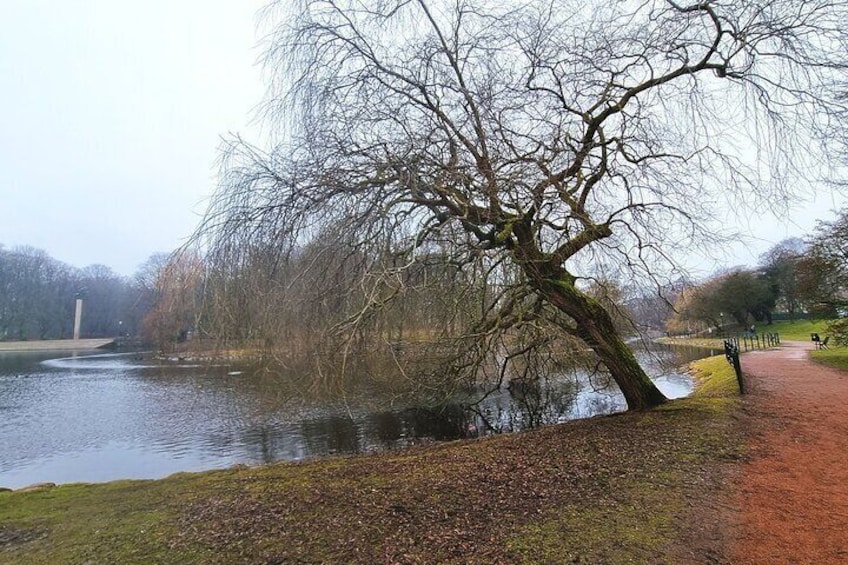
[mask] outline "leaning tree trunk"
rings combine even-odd
[[[542,284],[540,289],[549,302],[575,320],[577,334],[598,356],[607,368],[624,395],[629,410],[637,410],[659,405],[667,401],[666,397],[658,389],[643,370],[630,349],[622,340],[608,311],[596,300],[582,292],[569,280],[554,280],[548,279]]]

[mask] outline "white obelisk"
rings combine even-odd
[[[77,298],[76,301],[73,337],[74,340],[79,340],[80,338],[81,318],[82,314],[83,300],[82,298]]]

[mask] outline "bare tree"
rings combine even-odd
[[[55,262],[42,250],[23,245],[8,251],[0,250],[0,337],[10,337],[16,339],[44,338],[47,333],[46,318],[62,319],[54,312],[48,311],[53,304],[48,298],[49,282],[55,268]]]
[[[760,267],[772,286],[773,291],[777,297],[777,306],[788,314],[790,320],[794,320],[796,315],[800,312],[803,297],[799,293],[799,279],[798,268],[799,260],[804,256],[806,249],[804,242],[797,238],[789,238],[775,245],[760,257]]]
[[[222,185],[198,234],[214,253],[258,242],[287,253],[330,230],[350,248],[383,247],[383,254],[372,253],[358,280],[366,298],[341,326],[352,332],[392,301],[392,282],[439,246],[443,260],[466,273],[509,273],[469,297],[479,301],[475,323],[462,329],[470,352],[510,345],[496,336],[527,326],[577,337],[590,347],[618,384],[632,410],[665,402],[622,339],[609,312],[586,290],[597,265],[617,265],[632,277],[651,280],[672,264],[676,252],[714,243],[712,214],[727,204],[780,206],[828,172],[831,139],[844,139],[845,111],[847,3],[818,0],[709,1],[686,4],[660,0],[590,2],[525,0],[494,3],[477,0],[301,0],[272,4],[269,18],[281,17],[269,37],[266,63],[274,78],[266,108],[279,136],[270,151],[234,139],[224,161]]]
[[[807,311],[815,315],[827,318],[835,317],[848,306],[848,208],[839,211],[833,222],[818,222],[815,231],[806,238],[807,251],[796,263],[798,292],[802,304]]]
[[[200,300],[199,296],[203,283],[203,266],[198,256],[190,250],[183,250],[169,256],[163,265],[161,257],[152,257],[153,264],[159,266],[155,273],[155,288],[152,306],[148,310],[142,322],[143,337],[154,343],[164,351],[171,351],[180,341],[185,341],[189,333],[194,329],[196,317],[201,309],[199,305]]]

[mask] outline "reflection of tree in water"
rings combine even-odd
[[[488,384],[477,387],[470,395],[469,409],[474,415],[476,434],[512,432],[594,415],[614,413],[626,409],[623,396],[609,374],[596,364],[588,364],[578,356],[563,360],[559,359],[535,366],[524,363],[514,363],[502,370],[503,378],[490,379]],[[698,348],[684,349],[651,344],[636,350],[640,362],[655,377],[671,375],[681,379],[680,367],[690,361],[704,357],[710,351]]]
[[[365,432],[369,442],[374,442],[384,447],[393,447],[412,444],[419,440],[428,440],[443,441],[466,437],[472,416],[458,404],[451,403],[440,407],[411,407],[395,412],[383,412],[371,414],[366,418]]]
[[[313,419],[302,422],[300,428],[308,455],[317,455],[335,453],[357,453],[376,448],[391,448],[407,446],[423,440],[440,441],[456,439],[466,437],[470,416],[459,404],[448,404],[441,407],[412,407],[399,410],[367,413],[360,422],[349,416],[331,416]]]
[[[484,390],[478,400],[469,404],[468,409],[474,416],[475,423],[470,429],[472,435],[484,435],[488,433],[503,433],[535,428],[569,419],[578,391],[577,382],[572,377],[561,375],[531,380],[517,380],[510,382],[507,387]]]
[[[299,402],[293,401],[304,382],[296,382],[288,374],[246,371],[233,376],[228,368],[203,372],[195,378],[202,380],[204,392],[227,395],[256,423],[274,413],[273,422],[265,421],[243,432],[239,439],[251,461],[268,462],[338,453],[358,453],[380,449],[394,449],[429,442],[524,430],[600,414],[608,414],[625,409],[623,398],[607,374],[576,359],[550,359],[544,365],[531,365],[513,360],[510,366],[462,392],[449,396],[443,405],[435,404],[434,395],[397,394],[396,390],[383,388],[373,379],[362,378],[347,384],[345,409],[339,408],[338,399],[330,393],[308,395]],[[640,360],[656,374],[663,374],[689,357],[677,348],[663,348],[651,353],[642,353]],[[694,350],[694,356],[703,356],[703,350]],[[232,437],[221,441],[230,445]]]
[[[324,418],[305,420],[301,423],[301,432],[308,451],[311,455],[342,453],[360,453],[362,448],[356,423],[349,417],[332,415]]]
[[[581,394],[575,405],[570,419],[585,418],[603,414],[610,414],[624,410],[626,406],[622,397],[609,391],[600,390],[593,393],[585,394]]]
[[[251,428],[240,434],[239,439],[250,461],[262,463],[339,453],[357,453],[377,449],[390,449],[409,446],[428,441],[444,441],[467,437],[471,416],[463,407],[457,404],[449,404],[442,407],[411,407],[397,411],[367,412],[360,418],[347,415],[332,415],[307,419],[294,426],[281,423],[260,425]],[[216,443],[223,445],[232,444],[232,438],[217,438]]]
[[[266,424],[247,431],[244,435],[244,441],[253,460],[268,464],[280,459],[279,453],[284,445],[286,438],[286,434],[281,430]]]
[[[714,355],[723,354],[723,350],[677,345],[667,345],[659,343],[654,343],[650,350],[640,351],[638,353],[641,362],[653,369],[655,368],[664,373],[676,369],[693,361]]]
[[[577,389],[573,380],[547,378],[528,382],[511,383],[509,390],[515,410],[512,416],[511,429],[517,429],[536,428],[546,424],[554,423],[569,412],[576,396]]]
[[[291,439],[292,430],[285,430],[272,426],[264,426],[252,434],[250,442],[258,461],[266,461],[336,453],[356,453],[377,449],[394,449],[431,441],[442,441],[489,434],[514,432],[562,422],[567,420],[617,412],[626,408],[620,393],[607,373],[574,360],[571,364],[562,363],[537,367],[532,372],[523,364],[520,372],[504,372],[506,383],[500,386],[499,379],[478,384],[440,406],[431,404],[432,399],[417,398],[423,405],[402,407],[394,410],[378,410],[380,404],[394,403],[399,398],[381,393],[381,389],[370,382],[366,395],[353,390],[348,391],[349,400],[362,399],[352,413],[309,418],[296,424],[296,435],[302,436],[302,441]],[[660,348],[654,351],[641,353],[640,360],[652,369],[652,374],[662,374],[690,359],[688,352],[673,348]],[[703,356],[703,350],[693,350],[691,358]]]

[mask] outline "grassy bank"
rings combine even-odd
[[[827,350],[818,350],[811,352],[811,358],[816,362],[840,369],[848,371],[848,348],[835,346]]]
[[[770,326],[763,326],[763,331],[774,331],[779,333],[782,340],[795,341],[810,341],[810,333],[819,333],[823,338],[827,333],[827,325],[830,320],[798,320],[793,322],[787,321],[778,321]]]
[[[760,332],[771,333],[778,333],[782,341],[809,341],[812,333],[818,333],[823,337],[827,335],[827,325],[830,320],[799,320],[794,322],[786,321],[777,321],[770,325],[762,325],[758,327]],[[672,338],[661,338],[656,341],[660,343],[717,349],[723,349],[723,338],[693,337],[694,338],[674,337]]]
[[[818,333],[822,339],[829,335],[827,327],[829,320],[817,321],[805,321],[787,322],[780,322],[774,325],[781,330],[782,340],[809,341],[811,333]],[[811,358],[816,362],[848,371],[848,348],[836,346],[831,339],[829,350],[816,350],[811,352]]]
[[[817,333],[823,338],[828,335],[828,327],[829,320],[798,320],[793,322],[787,321],[779,321],[769,326],[761,326],[761,330],[765,332],[778,332],[782,341],[810,341],[811,333]],[[816,350],[811,352],[812,360],[825,365],[848,371],[848,348],[836,346],[831,341],[829,350]],[[698,347],[719,349],[723,348],[723,340],[715,338],[662,338],[658,340],[663,343]]]
[[[741,453],[741,438],[732,415],[737,405],[734,377],[721,357],[696,363],[700,387],[693,398],[675,401],[657,410],[590,419],[519,434],[444,444],[394,453],[176,475],[163,480],[66,485],[33,492],[0,492],[0,563],[128,563],[341,562],[678,563],[701,541],[692,537],[718,518],[699,511],[721,485],[722,470]]]

